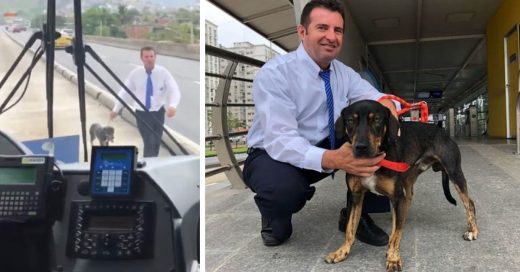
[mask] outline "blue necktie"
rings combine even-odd
[[[147,78],[146,91],[146,99],[145,103],[146,109],[150,110],[151,106],[151,98],[153,94],[153,85],[151,77],[151,72],[147,72],[148,76]]]
[[[335,145],[335,141],[334,120],[334,105],[333,96],[330,83],[330,70],[325,70],[327,71],[321,71],[319,74],[321,78],[322,78],[324,82],[326,95],[327,99],[328,117],[329,138],[330,144],[331,149],[334,149]]]

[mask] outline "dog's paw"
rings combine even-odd
[[[328,254],[325,259],[326,262],[330,264],[333,263],[337,263],[343,261],[347,258],[348,254],[349,253],[345,250],[341,248],[336,251]]]
[[[393,260],[388,260],[387,258],[386,263],[386,268],[387,272],[402,271],[402,266],[401,259]]]
[[[478,235],[478,232],[476,231],[468,231],[463,234],[463,238],[468,241],[476,240]]]

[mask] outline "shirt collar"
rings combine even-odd
[[[310,71],[312,75],[316,76],[314,77],[319,77],[319,72],[322,71],[318,64],[312,59],[306,51],[303,45],[302,41],[296,51],[297,57],[299,59],[305,64]],[[333,62],[336,60],[333,60],[330,65],[329,68],[331,75],[334,70],[334,67]]]
[[[149,74],[153,73],[154,69],[155,71],[156,66],[155,66],[148,72],[144,66],[145,65],[142,66],[144,71],[145,71],[146,74]]]

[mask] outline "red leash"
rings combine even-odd
[[[407,112],[413,109],[420,109],[421,121],[421,122],[426,123],[428,122],[428,107],[426,102],[425,101],[421,101],[414,103],[409,103],[402,99],[402,98],[392,95],[386,95],[382,97],[377,101],[381,101],[383,99],[390,99],[399,102],[401,105],[401,110],[397,112],[398,117],[399,116],[406,112]]]
[[[392,95],[386,95],[377,100],[380,101],[383,99],[390,99],[399,102],[401,105],[401,110],[397,112],[398,116],[413,109],[420,109],[421,122],[427,123],[428,119],[428,110],[427,103],[424,101],[413,103],[409,103],[399,97]],[[410,168],[409,164],[402,162],[395,162],[384,159],[377,164],[378,166],[384,167],[397,172],[406,172]]]

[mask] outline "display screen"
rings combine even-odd
[[[0,185],[35,185],[36,181],[37,169],[33,167],[0,167]]]
[[[442,98],[442,96],[443,92],[441,91],[430,91],[430,94],[431,98]]]
[[[118,231],[132,231],[135,225],[135,221],[136,217],[134,216],[102,216],[96,215],[98,216],[90,216],[87,220],[86,230],[95,231],[111,231],[109,230]]]
[[[128,158],[128,154],[126,153],[102,153],[101,158],[103,159],[101,160],[116,161],[127,160]]]
[[[132,179],[135,163],[136,150],[135,147],[125,146],[109,146],[101,147],[95,146],[92,151],[91,173],[90,177],[91,187],[91,197],[128,197],[131,195]]]

